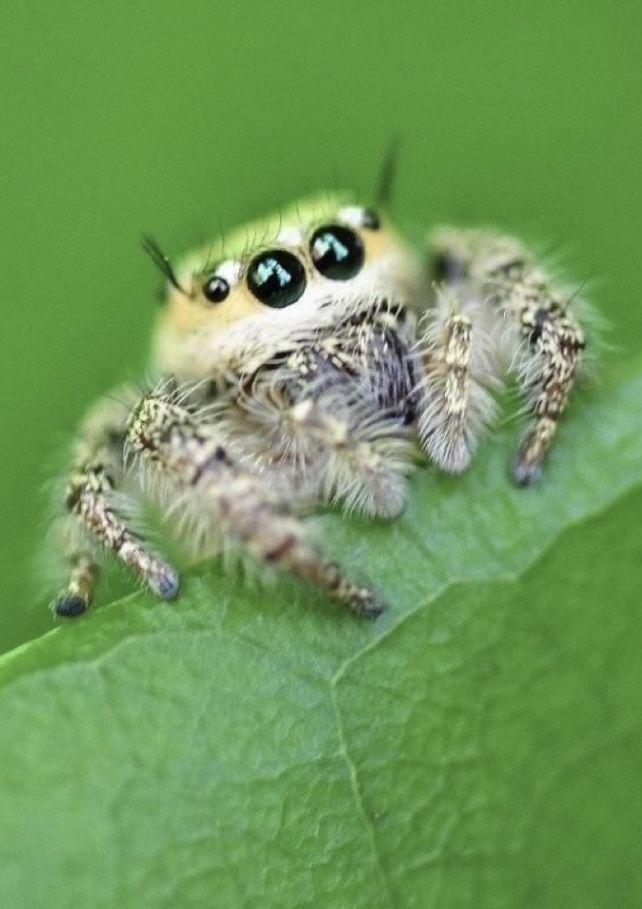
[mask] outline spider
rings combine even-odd
[[[377,617],[383,606],[376,594],[323,555],[311,538],[302,514],[319,503],[336,503],[369,515],[392,518],[403,510],[408,476],[420,452],[445,471],[456,473],[467,468],[482,433],[494,420],[498,390],[505,375],[513,375],[523,397],[528,423],[513,462],[513,479],[522,486],[535,481],[553,441],[583,357],[585,338],[567,294],[518,240],[492,231],[441,227],[430,233],[425,257],[406,244],[382,213],[336,194],[313,198],[187,256],[175,268],[151,239],[144,244],[166,278],[167,292],[154,335],[151,373],[159,380],[146,394],[130,387],[96,403],[80,428],[57,524],[60,556],[67,566],[67,585],[52,607],[59,617],[82,615],[92,600],[103,554],[110,551],[162,598],[173,599],[179,591],[179,575],[133,528],[133,502],[147,491],[156,495],[184,521],[182,537],[197,552],[215,552],[230,547],[319,585],[359,615]]]

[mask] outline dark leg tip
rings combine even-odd
[[[61,596],[53,603],[52,610],[55,615],[66,618],[76,617],[84,613],[87,609],[89,604],[86,599],[78,595],[72,595],[68,596]]]
[[[385,608],[381,600],[369,593],[367,596],[359,600],[354,607],[355,612],[361,617],[374,620],[381,615]]]
[[[179,578],[176,572],[167,566],[163,570],[149,582],[150,587],[155,594],[165,600],[172,600],[177,596],[179,589]]]
[[[540,465],[524,463],[519,457],[513,462],[512,471],[513,479],[518,486],[524,488],[528,487],[537,482],[541,474],[541,470]]]

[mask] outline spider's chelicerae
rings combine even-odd
[[[516,239],[489,231],[440,228],[431,233],[425,257],[409,248],[380,213],[335,196],[311,199],[278,216],[189,255],[175,269],[151,240],[146,245],[167,278],[167,296],[155,332],[152,369],[159,383],[145,395],[132,388],[99,401],[81,427],[66,492],[66,512],[58,518],[59,543],[69,571],[67,587],[53,605],[58,616],[75,616],[85,611],[92,599],[102,553],[110,550],[161,597],[174,598],[180,585],[176,571],[131,527],[132,501],[144,491],[157,493],[185,522],[183,536],[201,554],[230,545],[262,563],[270,563],[325,588],[359,615],[376,616],[382,607],[375,593],[324,557],[309,536],[300,514],[315,503],[336,502],[372,515],[394,518],[404,507],[407,476],[420,449],[443,470],[456,473],[466,468],[495,410],[494,399],[503,375],[513,373],[523,396],[528,423],[512,465],[515,482],[525,486],[538,476],[572,389],[585,347],[584,334],[568,304],[569,295]]]

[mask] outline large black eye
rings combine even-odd
[[[316,267],[321,274],[333,280],[346,280],[357,274],[363,265],[364,257],[364,251],[361,239],[353,230],[341,225],[328,225],[320,228],[313,234],[311,241],[311,256]]]
[[[284,308],[296,302],[303,294],[306,283],[304,267],[297,257],[291,253],[284,250],[272,250],[259,255],[250,264],[247,274],[247,280],[250,290],[259,301],[273,308]]]
[[[213,303],[218,303],[225,299],[229,293],[230,288],[228,282],[223,278],[215,274],[205,282],[203,286],[203,293],[207,300]]]

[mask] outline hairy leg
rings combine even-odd
[[[199,420],[198,413],[187,409],[171,396],[161,392],[148,395],[132,413],[127,426],[126,444],[142,463],[172,485],[176,494],[185,496],[186,504],[198,503],[199,507],[213,515],[219,529],[232,543],[261,562],[270,563],[325,588],[359,614],[375,617],[383,608],[374,594],[344,575],[335,563],[326,561],[308,539],[304,526],[270,488],[267,482],[235,461],[227,448],[225,439],[215,423]]]
[[[335,394],[327,394],[320,398],[304,397],[283,414],[283,425],[285,433],[305,449],[323,453],[321,459],[315,459],[322,464],[321,495],[325,501],[341,501],[349,509],[355,509],[366,514],[392,518],[402,511],[406,495],[406,477],[412,465],[412,446],[407,431],[398,420],[376,411],[369,401],[355,402]],[[311,462],[314,471],[314,457]]]
[[[516,374],[531,419],[513,462],[513,474],[517,484],[526,485],[538,477],[543,462],[554,439],[559,419],[566,407],[585,348],[585,336],[569,305],[570,296],[554,284],[534,259],[517,240],[488,232],[445,229],[436,232],[432,240],[434,266],[446,281],[475,295],[502,320],[496,332],[496,341],[508,368]]]
[[[100,549],[109,550],[141,576],[158,595],[171,599],[177,592],[178,580],[174,570],[148,549],[129,526],[123,514],[128,505],[119,490],[123,476],[123,446],[128,409],[125,403],[106,398],[98,402],[82,425],[73,453],[73,468],[67,483],[65,502],[67,514],[60,519],[63,526],[59,526],[58,547],[69,569],[69,582],[52,607],[56,614],[66,617],[79,615],[89,607],[99,572]],[[133,400],[133,391],[123,392]]]
[[[330,367],[319,361],[316,351],[309,352],[304,362],[312,364],[304,375],[294,373],[291,361],[284,368],[264,372],[253,385],[251,393],[234,399],[225,416],[231,439],[243,435],[250,442],[236,452],[237,460],[245,464],[247,452],[267,469],[282,465],[288,478],[287,495],[304,505],[322,502],[341,503],[349,511],[353,509],[371,516],[393,517],[399,514],[405,503],[408,474],[417,455],[402,400],[393,407],[377,393],[381,387],[389,395],[394,364],[390,365],[384,346],[376,362],[377,371],[364,369],[351,350],[345,353],[346,362]],[[410,393],[413,384],[408,380],[404,386]]]
[[[421,445],[438,465],[449,472],[460,472],[467,467],[475,451],[479,437],[496,412],[492,392],[498,385],[495,368],[488,351],[487,327],[478,319],[479,307],[474,305],[462,306],[455,294],[438,290],[434,306],[425,317],[417,348],[421,366],[418,406],[418,432]]]

